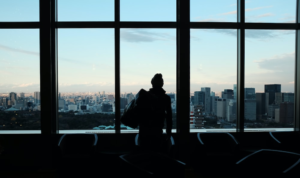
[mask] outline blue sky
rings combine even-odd
[[[95,92],[102,91],[114,93],[114,29],[58,29],[59,80],[59,92]],[[151,87],[150,80],[156,72],[161,72],[165,80],[165,89],[169,92],[176,92],[176,29],[121,29],[121,92],[136,92],[141,88],[147,89]],[[294,82],[293,69],[295,54],[295,32],[283,30],[272,31],[262,30],[246,30],[246,87],[255,87],[257,91],[263,91],[263,84],[270,83],[282,83],[282,91],[293,92]],[[198,90],[202,87],[211,87],[212,91],[219,92],[223,90],[232,88],[236,80],[236,30],[191,29],[191,92]],[[0,29],[0,36],[0,93],[6,93],[11,91],[22,92],[33,92],[39,90],[39,29],[16,30]],[[58,21],[112,21],[114,17],[114,5],[112,0],[58,0]],[[153,0],[149,1],[135,0],[121,0],[121,21],[176,21],[176,0]],[[291,22],[295,20],[296,0],[246,0],[246,22]],[[191,0],[191,21],[236,22],[236,0]],[[0,0],[0,21],[39,21],[39,0]]]

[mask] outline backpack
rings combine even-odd
[[[153,113],[157,110],[156,106],[159,102],[159,101],[158,97],[143,89],[141,89],[136,95],[134,99],[125,107],[123,115],[121,117],[121,122],[126,126],[128,126],[132,128],[137,128],[139,124],[140,119],[142,119],[145,115],[147,113]]]

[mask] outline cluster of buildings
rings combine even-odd
[[[40,111],[40,92],[34,92],[32,96],[32,94],[25,96],[25,93],[22,92],[18,94],[14,92],[10,92],[7,96],[0,96],[0,110],[8,111],[12,111],[29,110]]]
[[[269,84],[264,86],[264,93],[256,93],[254,88],[245,88],[244,106],[244,119],[247,121],[256,121],[262,119],[273,121],[278,123],[289,124],[293,122],[294,116],[294,93],[281,93],[281,84]],[[220,121],[225,121],[229,122],[233,121],[237,119],[236,111],[237,105],[237,87],[235,83],[232,89],[226,89],[222,91],[221,96],[216,96],[214,91],[212,93],[210,87],[202,87],[200,91],[195,91],[193,96],[191,96],[191,102],[190,106],[191,110],[191,128],[198,128],[204,126],[204,118],[216,118]],[[195,113],[199,113],[199,109],[204,111],[201,112],[202,117],[198,117],[197,120]]]

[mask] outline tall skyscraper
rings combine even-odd
[[[36,104],[40,104],[40,92],[34,92],[35,105]]]
[[[194,94],[194,105],[198,105],[205,106],[205,92],[201,91],[195,91]]]
[[[237,84],[234,84],[233,86],[234,96],[234,100],[237,100]]]
[[[282,102],[289,102],[294,103],[294,93],[282,93]]]
[[[281,92],[281,84],[266,84],[265,87],[264,92],[269,94],[266,95],[266,97],[268,105],[275,104],[275,93],[277,92]]]
[[[254,94],[256,95],[256,111],[257,119],[262,119],[266,113],[266,94],[264,93],[258,93]]]
[[[204,109],[206,114],[210,114],[211,112],[211,98],[210,100],[211,91],[210,87],[201,87],[201,91],[204,92],[205,92],[205,98],[204,107],[205,107]]]
[[[227,99],[234,99],[234,93],[232,89],[224,89],[224,91],[222,93],[222,98]]]
[[[11,103],[11,105],[14,105],[16,102],[17,98],[17,94],[15,92],[11,92],[9,95]]]
[[[248,100],[255,100],[256,98],[255,92],[255,88],[245,88],[245,99]]]
[[[21,92],[20,94],[20,98],[23,98],[24,100],[25,96],[25,93]]]

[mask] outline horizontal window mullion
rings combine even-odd
[[[40,26],[40,22],[0,22],[0,29],[6,29],[4,28],[11,29],[15,29],[24,28],[28,29],[35,28],[40,28],[41,24]]]

